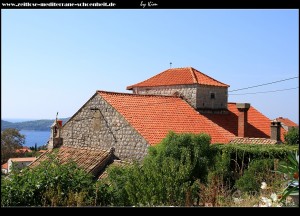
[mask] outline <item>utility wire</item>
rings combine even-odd
[[[141,104],[135,107],[144,107],[156,105],[173,104],[174,104],[174,101],[172,99],[171,101],[157,102],[152,102]],[[248,93],[238,94],[228,94],[231,95],[240,95],[255,94],[266,93],[273,92],[277,92],[290,90],[300,88],[298,87],[293,87],[295,88],[282,89],[269,91],[259,92]],[[133,94],[129,94],[130,96],[134,95],[135,96],[139,96],[152,97],[152,96],[156,97],[156,96],[160,97],[173,98],[177,98],[173,96],[159,95],[143,95]],[[125,108],[129,107],[131,108],[136,106],[133,104],[127,105],[127,104],[125,105],[120,105],[119,108]]]
[[[293,87],[295,88],[282,89],[270,91],[258,92],[249,93],[239,94],[228,94],[231,95],[247,95],[252,94],[267,93],[274,92],[285,91],[300,88],[298,87]]]
[[[247,87],[239,89],[237,89],[229,91],[230,92],[238,91],[242,90],[247,89],[258,87],[266,85],[268,85],[276,83],[285,81],[293,79],[298,78],[298,76],[294,77],[293,77],[285,79],[272,82],[268,83],[266,83],[258,85]]]

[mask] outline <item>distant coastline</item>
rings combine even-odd
[[[32,119],[18,118],[3,118],[2,120],[13,123],[21,122],[30,121],[34,121],[39,119]]]
[[[1,119],[1,131],[8,128],[14,128],[20,130],[43,131],[50,131],[50,128],[54,121],[54,119],[35,120],[18,119],[14,119],[4,118],[6,119]],[[61,118],[64,124],[69,118]],[[11,121],[6,121],[9,120]]]

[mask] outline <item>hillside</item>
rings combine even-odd
[[[12,123],[12,122],[1,120],[1,130],[3,130],[9,128],[15,128],[21,130],[32,130],[45,131],[49,131],[50,129],[50,127],[54,121],[54,119],[50,120],[40,120],[28,121]],[[63,118],[60,120],[63,120],[63,124],[70,118]]]

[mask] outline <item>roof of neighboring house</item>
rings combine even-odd
[[[18,153],[22,153],[31,152],[33,151],[31,150],[27,147],[23,147],[19,149],[15,149],[17,150],[14,152]]]
[[[64,164],[68,162],[74,161],[78,166],[79,167],[83,169],[88,173],[97,174],[98,170],[105,166],[107,162],[111,157],[113,153],[110,149],[110,151],[95,149],[88,149],[78,148],[66,146],[60,146],[62,147],[56,149],[50,150],[48,150],[44,153],[38,157],[36,161],[28,166],[32,168],[37,166],[43,161],[48,160],[50,159],[50,155],[57,153],[57,157],[61,164]]]
[[[297,127],[298,125],[294,122],[287,118],[279,117],[275,119],[277,120],[275,121],[278,121],[285,125],[289,127]]]
[[[245,132],[245,137],[266,138],[270,138],[271,132],[271,120],[257,110],[252,106],[251,106],[248,111],[248,127],[246,131]],[[228,114],[202,114],[204,115],[211,120],[217,124],[221,127],[227,130],[232,133],[236,136],[238,136],[238,114],[239,112],[236,106],[236,103],[228,103]],[[285,140],[284,139],[284,130],[281,130],[281,141]]]
[[[8,169],[8,163],[5,163],[1,165],[1,169]]]
[[[35,158],[37,157],[26,157],[22,158],[11,158],[9,159],[13,162],[31,162],[37,159]]]
[[[43,153],[47,151],[48,150],[40,150],[37,152],[42,153]]]
[[[178,97],[169,96],[147,95],[141,95],[133,94],[98,91],[99,95],[116,109],[140,134],[148,141],[150,145],[154,145],[158,143],[166,136],[169,131],[173,131],[177,133],[206,133],[210,135],[212,139],[212,143],[227,143],[235,136],[231,133],[216,124],[200,114],[185,101]]]
[[[196,84],[214,86],[225,87],[229,87],[229,85],[223,83],[219,81],[218,81],[211,77],[206,75],[199,71],[191,67],[186,67],[184,68],[172,68],[164,71],[146,80],[133,85],[127,87],[127,90],[132,90],[134,86],[135,87],[143,87],[164,86],[177,85]]]
[[[273,140],[266,138],[251,138],[245,137],[247,138],[240,137],[236,137],[238,138],[235,138],[228,143],[235,144],[276,144],[279,143],[275,140]]]

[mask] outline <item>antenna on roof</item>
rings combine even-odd
[[[172,62],[170,62],[170,68],[172,68]]]

